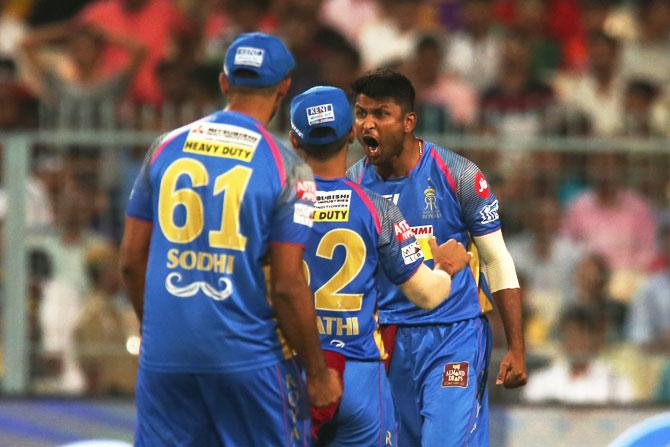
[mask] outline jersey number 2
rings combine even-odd
[[[364,264],[366,256],[366,246],[360,235],[348,229],[334,229],[327,232],[322,238],[317,246],[316,255],[332,261],[336,247],[343,246],[346,252],[343,264],[335,274],[315,292],[315,306],[317,310],[344,312],[361,310],[363,294],[340,293],[360,272]],[[306,278],[310,281],[309,267],[305,261]]]
[[[202,198],[193,188],[206,186],[209,182],[209,173],[203,164],[199,161],[187,158],[181,158],[172,163],[166,170],[161,181],[159,196],[159,224],[164,235],[170,242],[183,244],[191,242],[202,233],[204,226],[204,210]],[[213,196],[224,193],[221,221],[218,230],[209,231],[209,243],[212,247],[242,251],[245,250],[247,238],[240,233],[239,215],[241,203],[252,173],[252,169],[247,167],[239,165],[216,177],[214,184]],[[181,205],[185,211],[185,222],[179,226],[174,220],[174,210]],[[191,179],[192,188],[177,188],[177,184],[182,175],[187,175]]]

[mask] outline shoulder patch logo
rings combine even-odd
[[[406,220],[403,220],[394,224],[394,231],[396,239],[400,242],[404,242],[414,236],[413,232]]]
[[[310,180],[303,180],[297,182],[295,186],[298,199],[310,202],[316,202],[316,196],[317,190],[315,182]]]
[[[499,206],[498,200],[495,201],[485,206],[481,209],[480,214],[482,218],[481,223],[486,224],[499,220],[499,214],[498,210]]]
[[[456,362],[445,364],[443,372],[442,387],[458,387],[467,388],[468,384],[468,378],[469,362]]]
[[[486,179],[482,173],[478,171],[475,177],[475,192],[482,198],[488,198],[490,194],[490,190],[489,185]]]

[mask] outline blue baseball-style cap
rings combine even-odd
[[[344,91],[338,88],[329,86],[316,86],[302,93],[293,99],[291,105],[291,128],[299,141],[311,145],[322,145],[334,142],[344,137],[351,130],[353,123],[352,110],[348,99]],[[316,128],[329,128],[334,131],[325,135],[317,136],[311,135]]]
[[[295,60],[285,44],[277,37],[259,32],[239,34],[228,49],[224,61],[223,69],[231,85],[235,85],[260,88],[274,85],[286,78],[288,74],[295,66]],[[250,77],[236,75],[242,70],[256,74]]]

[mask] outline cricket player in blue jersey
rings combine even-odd
[[[513,262],[505,245],[500,228],[498,202],[483,174],[472,162],[448,150],[413,136],[417,118],[414,112],[414,89],[407,77],[389,70],[380,70],[357,79],[352,86],[356,96],[354,110],[356,135],[367,155],[350,168],[347,175],[354,182],[388,198],[401,210],[421,246],[427,263],[432,263],[431,248],[426,242],[431,236],[441,240],[454,238],[478,253],[470,266],[452,277],[450,298],[429,312],[405,300],[404,294],[384,272],[380,273],[381,296],[379,318],[385,329],[385,340],[395,337],[395,344],[388,344],[387,349],[393,349],[389,377],[400,418],[400,446],[489,446],[486,379],[489,365],[491,337],[485,314],[493,305],[480,290],[486,288],[479,271],[480,260],[503,321],[509,350],[502,360],[496,383],[511,388],[523,385],[527,379],[519,287]]]
[[[228,49],[219,83],[228,103],[227,108],[159,137],[150,149],[130,196],[122,248],[122,267],[128,292],[142,325],[142,344],[137,391],[138,417],[135,444],[141,446],[305,446],[310,444],[308,397],[313,406],[326,406],[338,400],[342,388],[336,371],[328,369],[319,342],[313,298],[302,269],[303,254],[311,229],[312,198],[303,192],[315,189],[311,171],[294,152],[283,147],[265,128],[289,88],[294,59],[280,39],[261,33],[241,34]],[[297,362],[284,357],[278,336],[279,327],[297,353],[307,376],[306,391]],[[267,255],[271,264],[271,303],[267,300],[262,264]]]
[[[343,374],[344,392],[340,404],[313,411],[314,428],[323,425],[318,433],[318,446],[372,446],[397,445],[397,425],[392,396],[382,361],[385,354],[379,339],[376,311],[379,294],[376,284],[376,273],[381,269],[412,303],[424,309],[432,309],[448,297],[451,285],[451,275],[463,269],[470,261],[464,246],[453,239],[439,246],[432,240],[428,241],[437,264],[433,271],[424,264],[421,250],[410,228],[397,207],[393,203],[345,178],[348,147],[354,138],[352,110],[345,93],[340,88],[319,86],[308,90],[294,98],[291,105],[291,143],[314,171],[316,183],[313,235],[306,247],[305,259],[317,310],[317,325],[327,360]]]

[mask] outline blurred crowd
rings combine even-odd
[[[641,142],[670,137],[670,0],[69,0],[0,0],[0,131],[30,129],[89,131],[138,130],[159,134],[224,106],[216,81],[228,43],[240,32],[259,30],[280,35],[298,59],[289,97],[313,85],[330,84],[346,89],[359,74],[378,67],[393,67],[410,77],[417,90],[418,133],[449,147],[449,136],[496,137],[494,147],[460,149],[486,172],[501,202],[505,235],[523,284],[531,380],[519,396],[508,392],[494,397],[579,403],[670,401],[670,152],[640,150]],[[26,191],[30,250],[31,382],[35,392],[108,394],[132,393],[140,330],[121,291],[116,260],[125,203],[147,148],[142,145],[120,147],[103,145],[34,145]],[[583,141],[631,141],[628,150],[569,145],[571,136]],[[277,135],[286,135],[288,110],[285,103],[271,125]],[[527,147],[526,141],[566,141],[566,147]],[[0,189],[0,222],[8,210],[5,192]]]

